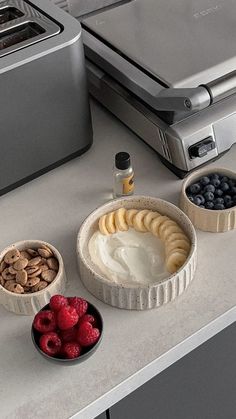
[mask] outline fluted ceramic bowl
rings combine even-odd
[[[126,309],[144,310],[155,308],[172,301],[186,290],[193,278],[196,267],[197,259],[197,242],[195,230],[189,218],[176,206],[166,201],[157,198],[146,196],[134,196],[117,199],[103,205],[91,213],[83,223],[79,231],[77,239],[77,253],[78,263],[81,280],[89,291],[96,297],[106,303],[119,308]],[[88,244],[91,237],[98,228],[98,222],[100,217],[105,214],[118,209],[120,207],[140,209],[148,209],[168,216],[177,222],[182,228],[188,237],[191,243],[191,247],[188,258],[182,267],[174,274],[170,274],[163,280],[143,286],[137,285],[132,286],[124,284],[119,285],[106,278],[98,269],[91,260],[88,249]]]
[[[15,243],[9,246],[3,250],[0,254],[0,262],[2,261],[6,253],[10,250],[16,248],[21,251],[30,248],[39,248],[42,244],[47,246],[50,250],[51,249],[56,259],[58,260],[59,268],[57,275],[55,278],[47,287],[40,291],[32,293],[22,294],[18,294],[8,291],[7,289],[0,285],[0,303],[9,311],[13,312],[17,314],[28,315],[34,315],[43,307],[48,303],[52,295],[59,294],[63,294],[65,290],[66,284],[66,277],[63,260],[61,255],[55,247],[48,243],[43,241],[37,240],[24,240]]]
[[[204,168],[197,171],[187,177],[183,183],[182,188],[180,199],[180,207],[191,220],[195,227],[203,231],[214,232],[226,232],[236,228],[236,206],[227,209],[221,210],[211,210],[199,207],[191,202],[187,197],[186,190],[190,185],[194,183],[203,176],[207,176],[213,173],[217,173],[231,178],[236,180],[236,173],[230,170],[223,168],[217,168],[214,167],[210,168]]]

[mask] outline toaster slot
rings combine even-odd
[[[28,40],[44,33],[46,31],[40,25],[35,22],[27,22],[15,27],[9,29],[3,32],[2,35],[0,32],[0,50],[3,50]]]
[[[19,10],[17,8],[8,6],[9,7],[5,7],[1,9],[0,10],[0,24],[2,24],[6,23],[10,21],[18,18],[24,16],[24,14]]]

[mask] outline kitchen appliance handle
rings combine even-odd
[[[211,97],[206,87],[202,86],[194,88],[171,88],[165,87],[140,70],[116,52],[107,46],[84,28],[83,31],[83,38],[86,56],[95,64],[124,86],[135,95],[142,98],[146,103],[154,109],[160,111],[180,111],[190,112],[202,110],[211,104]]]
[[[212,103],[216,103],[223,99],[232,95],[236,93],[236,71],[233,71],[215,80],[210,82],[203,86],[208,90],[211,97],[211,101]]]

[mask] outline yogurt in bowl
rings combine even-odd
[[[88,247],[90,256],[92,261],[99,269],[101,273],[114,283],[121,285],[144,285],[153,284],[157,281],[166,278],[169,274],[166,269],[164,261],[165,257],[165,250],[162,241],[149,232],[145,233],[138,232],[132,228],[127,231],[120,232],[107,236],[103,235],[100,231],[96,231],[89,240]]]
[[[168,202],[157,198],[145,196],[133,196],[114,200],[98,208],[88,216],[80,228],[77,239],[77,256],[81,280],[89,291],[98,298],[106,303],[119,308],[141,310],[155,308],[172,301],[186,289],[193,278],[196,267],[197,255],[197,243],[195,230],[189,219],[179,208]],[[180,268],[173,273],[168,272],[166,268],[164,247],[163,242],[149,232],[140,232],[130,228],[125,231],[120,231],[113,234],[99,234],[99,221],[101,217],[113,211],[117,211],[120,207],[131,209],[156,211],[173,220],[179,225],[189,239],[190,247],[188,254]]]

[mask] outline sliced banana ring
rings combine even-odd
[[[168,236],[167,237],[165,242],[167,243],[175,240],[187,240],[187,241],[189,240],[185,233],[183,232],[177,232],[173,233]]]
[[[168,256],[166,260],[166,266],[167,270],[171,273],[174,273],[181,268],[181,267],[185,262],[187,259],[187,255],[182,252],[181,250],[177,249]]]
[[[109,232],[106,227],[106,219],[107,215],[106,214],[104,215],[101,217],[100,216],[99,223],[99,228],[100,232],[104,235],[109,235]]]
[[[143,220],[144,225],[149,232],[150,230],[150,225],[153,219],[154,220],[156,218],[161,216],[162,215],[157,212],[151,211],[149,211],[145,216]]]
[[[162,223],[163,223],[168,220],[169,220],[169,218],[165,216],[161,216],[156,218],[151,222],[150,226],[150,230],[155,236],[159,236],[159,229]]]
[[[130,210],[126,210],[126,216],[125,214],[126,220],[126,224],[127,222],[128,226],[133,227],[133,220],[134,216],[138,213],[138,210],[136,209],[128,209]]]
[[[176,225],[175,221],[174,221],[170,219],[169,219],[165,221],[160,225],[159,230],[159,235],[162,240],[162,237],[164,233],[164,232],[169,226],[173,226]]]
[[[177,250],[180,254],[181,253],[186,256],[186,258],[188,257],[189,253],[187,250],[180,248],[182,249],[175,249],[177,248],[171,250],[166,258],[167,259],[171,254],[176,252]]]
[[[188,256],[189,253],[190,252],[185,249],[181,248],[175,248],[173,249],[169,252],[169,255],[171,255],[171,254],[176,252],[176,251],[185,255]]]
[[[115,213],[114,211],[109,213],[108,213],[105,219],[105,224],[107,231],[111,234],[112,234],[116,233],[115,218]]]
[[[140,232],[147,232],[147,229],[144,224],[144,218],[149,212],[149,210],[140,210],[142,211],[138,211],[136,215],[134,216],[133,221],[133,226],[135,229],[136,230]]]
[[[129,227],[127,223],[126,224],[126,219],[125,217],[126,213],[126,209],[124,208],[119,208],[119,209],[115,211],[115,222],[116,230],[119,231],[127,231]]]
[[[190,249],[190,245],[189,241],[185,240],[176,240],[169,242],[165,243],[165,248],[167,256],[173,249],[183,249],[187,251],[187,253]]]
[[[127,231],[129,227],[134,227],[136,231],[143,232],[150,231],[164,242],[166,255],[165,263],[167,270],[171,273],[176,272],[185,262],[188,256],[191,244],[189,239],[179,225],[168,217],[162,215],[155,211],[131,209],[127,210],[124,208],[119,208],[119,209],[104,215],[99,220],[99,229],[102,234],[107,235],[115,233],[119,231]]]
[[[174,233],[183,233],[183,230],[179,227],[177,223],[173,224],[175,225],[171,225],[162,232],[162,240],[165,241],[166,241],[169,236]]]

